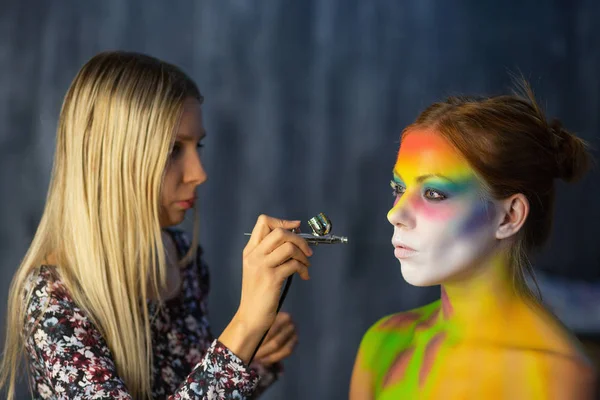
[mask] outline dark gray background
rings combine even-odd
[[[267,393],[266,399],[345,399],[355,354],[363,332],[381,316],[420,305],[439,296],[439,288],[412,288],[403,281],[390,244],[391,228],[385,216],[392,203],[389,181],[401,130],[428,104],[451,94],[496,94],[510,86],[510,71],[521,71],[531,81],[548,113],[599,147],[600,69],[600,3],[592,0],[572,1],[461,1],[391,0],[213,1],[106,0],[101,1],[0,1],[0,252],[3,262],[0,294],[6,299],[8,283],[35,231],[45,199],[51,165],[57,116],[67,87],[82,64],[100,50],[122,49],[146,52],[182,66],[198,83],[206,98],[205,123],[209,131],[203,156],[210,179],[200,190],[202,241],[212,273],[211,311],[214,330],[218,335],[234,312],[239,300],[241,253],[248,232],[260,213],[305,220],[322,211],[334,221],[334,233],[348,235],[350,245],[316,248],[310,282],[294,281],[284,308],[293,313],[300,331],[300,345],[286,364],[286,376]],[[536,266],[570,279],[595,280],[600,276],[599,175],[597,170],[576,186],[559,185],[555,231],[547,248],[536,261]]]

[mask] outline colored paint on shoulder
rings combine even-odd
[[[434,336],[428,344],[425,350],[423,361],[419,375],[419,385],[422,387],[425,383],[433,366],[433,365],[442,343],[446,336],[446,332],[440,332]]]
[[[394,360],[391,365],[386,375],[383,380],[382,386],[385,388],[391,386],[400,381],[404,378],[406,371],[408,365],[414,352],[414,347],[412,347],[402,351]]]
[[[414,312],[407,312],[398,314],[392,316],[383,322],[379,327],[380,329],[385,330],[396,329],[400,329],[409,327],[413,323],[415,322],[422,316],[418,313]]]

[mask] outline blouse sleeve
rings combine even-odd
[[[257,362],[253,362],[250,366],[252,370],[256,371],[260,379],[259,380],[256,390],[250,398],[255,399],[259,398],[263,393],[281,377],[283,373],[283,365],[281,362],[275,363],[269,366],[265,366]]]
[[[258,377],[256,388],[253,393],[249,398],[254,399],[261,398],[259,397],[283,375],[283,364],[279,362],[269,366],[265,366],[257,362],[251,362],[249,370]],[[196,255],[196,259],[200,279],[201,301],[200,307],[204,316],[208,321],[208,295],[210,288],[210,277],[208,268],[202,257],[203,251],[199,245]],[[208,329],[208,334],[213,341],[214,337],[212,331]]]
[[[118,375],[110,350],[100,332],[77,306],[60,284],[50,282],[40,275],[34,283],[30,301],[27,308],[25,329],[26,337],[26,351],[32,372],[33,388],[41,398],[66,399],[128,399],[132,399],[124,382]],[[177,390],[169,399],[244,399],[253,395],[259,379],[256,371],[249,368],[233,353],[215,339],[201,361],[194,368]]]

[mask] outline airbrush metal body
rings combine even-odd
[[[332,235],[317,236],[310,234],[301,233],[297,235],[305,239],[307,243],[316,245],[323,244],[337,244],[348,243],[348,239],[347,237]]]
[[[348,243],[348,239],[347,237],[332,235],[316,236],[312,234],[302,233],[296,234],[306,240],[308,244],[318,245],[321,244],[337,244]],[[252,234],[246,233],[243,235],[249,236]]]
[[[348,243],[348,237],[331,235],[332,224],[328,217],[325,214],[321,213],[310,219],[308,223],[313,232],[312,234],[304,233],[298,233],[299,236],[306,240],[308,244],[316,245],[323,244],[343,244]],[[250,236],[250,233],[245,233],[246,236]]]

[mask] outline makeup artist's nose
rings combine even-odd
[[[183,182],[197,186],[205,182],[208,178],[199,155],[195,152],[186,160],[184,170],[183,178]]]

